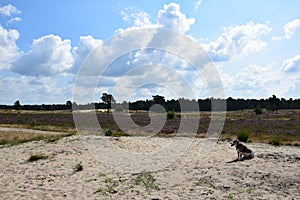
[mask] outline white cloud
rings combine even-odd
[[[0,14],[8,16],[11,16],[15,14],[21,14],[21,11],[17,9],[17,8],[10,4],[7,5],[2,7],[0,7]]]
[[[81,36],[80,38],[80,42],[78,47],[74,47],[72,50],[72,52],[74,56],[73,71],[75,73],[76,73],[82,64],[85,58],[96,48],[102,45],[103,45],[103,41],[102,41],[98,39],[94,39],[91,35],[86,35],[88,36]]]
[[[163,27],[164,28],[168,28],[179,32],[184,33],[190,30],[190,27],[195,23],[195,19],[193,18],[187,18],[185,14],[180,11],[180,5],[175,3],[171,3],[167,5],[167,4],[164,5],[164,9],[159,11],[157,17],[158,25]]]
[[[47,35],[35,40],[34,40],[32,45],[31,50],[24,54],[17,60],[13,64],[11,70],[20,74],[26,75],[39,76],[50,76],[70,70],[73,64],[73,56],[71,52],[71,44],[70,40],[62,40],[59,36],[51,35]]]
[[[293,20],[289,22],[284,25],[285,38],[287,39],[291,39],[292,36],[295,35],[296,31],[296,29],[300,27],[300,19],[296,19],[294,20]]]
[[[194,8],[196,10],[199,8],[203,1],[204,0],[197,0],[197,1]]]
[[[136,10],[132,8],[126,8],[125,10],[121,12],[122,17],[123,15],[123,20],[131,24],[132,24],[137,27],[144,27],[151,26],[153,25],[151,21],[150,22],[150,17],[148,13],[145,12],[140,10]]]
[[[12,103],[19,99],[21,102],[21,104],[50,103],[64,103],[71,98],[72,84],[67,82],[72,78],[68,77],[57,76],[53,77],[41,77],[23,76],[17,75],[19,76],[1,77],[0,75],[0,88],[1,86],[0,95],[0,101],[9,104],[14,104]],[[64,80],[65,82],[60,81]]]
[[[17,30],[11,29],[13,30],[8,30],[4,28],[0,25],[0,69],[10,68],[11,63],[19,54],[18,49],[16,42],[19,38],[19,33]]]
[[[158,14],[156,19],[158,23],[153,23],[151,22],[149,14],[144,11],[138,10],[136,10],[132,8],[128,8],[121,12],[122,17],[123,15],[123,20],[133,25],[133,27],[130,27],[126,29],[126,30],[130,30],[136,28],[160,27],[169,29],[177,31],[181,33],[185,33],[190,30],[190,27],[195,23],[195,19],[193,18],[187,18],[185,14],[180,11],[180,5],[175,3],[171,3],[169,4],[165,4],[163,9],[158,11]],[[119,32],[125,31],[123,29],[119,29],[116,33],[121,33]]]
[[[270,32],[271,28],[264,24],[249,22],[243,25],[237,26],[232,26],[225,28],[223,33],[218,39],[207,44],[202,44],[202,47],[208,52],[211,57],[213,61],[227,61],[238,56],[245,56],[254,53],[260,52],[267,47],[267,43],[261,39],[261,35],[262,36]]]
[[[243,68],[234,76],[230,76],[226,73],[222,73],[222,78],[223,82],[226,92],[227,96],[240,97],[244,97],[259,98],[268,97],[274,94],[281,96],[295,96],[290,94],[292,94],[296,87],[297,83],[300,83],[300,75],[294,75],[288,76],[280,71],[275,69],[271,66],[259,66],[255,64],[252,64]]]
[[[293,57],[294,58],[287,59],[284,61],[281,67],[281,70],[285,72],[295,72],[299,70],[300,70],[300,54]]]
[[[16,17],[11,19],[6,23],[9,24],[16,22],[19,22],[23,20],[19,17]]]

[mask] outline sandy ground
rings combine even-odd
[[[1,146],[0,151],[0,199],[287,199],[300,199],[300,147],[282,146],[278,147],[266,144],[247,144],[248,147],[256,151],[256,157],[248,161],[227,163],[236,158],[236,150],[230,146],[229,141],[218,141],[208,154],[200,156],[199,145],[206,143],[207,139],[195,139],[185,154],[169,165],[155,171],[150,172],[132,173],[120,171],[106,163],[101,162],[101,155],[96,159],[83,143],[87,136],[72,136],[50,143],[44,141],[30,142],[13,146]],[[96,141],[105,146],[102,155],[107,155],[112,149],[109,145],[113,144],[119,148],[131,152],[138,151],[146,154],[154,150],[158,150],[173,140],[181,141],[190,140],[186,138],[168,138],[124,137],[117,139],[106,137],[99,137]],[[28,161],[29,157],[35,154],[42,154],[49,157],[32,162]],[[76,172],[75,167],[79,162],[82,167],[81,171]],[[162,157],[158,163],[163,162]],[[94,139],[89,136],[89,140]],[[167,153],[172,154],[172,150]]]

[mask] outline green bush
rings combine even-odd
[[[167,114],[167,119],[175,119],[176,115],[177,114],[173,111],[168,111]]]
[[[103,131],[104,135],[107,136],[112,136],[113,133],[111,129],[106,129],[104,130]]]
[[[31,127],[35,127],[37,124],[37,120],[36,119],[32,119],[31,124],[30,123]]]
[[[242,142],[247,142],[250,135],[250,134],[244,131],[240,131],[240,133],[238,135],[238,140]]]
[[[257,105],[255,109],[254,108],[254,112],[257,114],[255,115],[259,115],[263,113],[263,112],[259,105]]]
[[[271,144],[272,144],[276,146],[280,146],[281,142],[281,139],[277,137],[272,139]]]

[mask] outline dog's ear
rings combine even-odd
[[[231,146],[234,146],[235,144],[235,140],[234,140],[230,142]]]

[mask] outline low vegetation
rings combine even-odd
[[[81,162],[77,164],[76,164],[74,168],[74,172],[78,172],[83,170],[83,166],[82,166]]]
[[[13,131],[0,131],[0,145],[15,145],[20,144],[26,142],[35,141],[44,140],[47,142],[54,142],[64,137],[67,137],[73,135],[72,133],[68,133],[48,134],[44,134],[31,132]]]
[[[234,111],[227,112],[224,127],[220,138],[238,139],[244,141],[272,143],[276,144],[276,141],[272,142],[274,138],[273,130],[275,130],[277,135],[280,139],[280,145],[300,145],[300,110],[291,110],[265,111],[261,114],[257,114],[252,110]],[[0,110],[0,126],[9,127],[27,128],[39,130],[64,132],[61,136],[28,134],[26,133],[14,133],[0,132],[0,144],[16,144],[34,140],[46,140],[52,142],[62,137],[68,136],[76,133],[73,117],[73,114],[69,111],[8,111]],[[173,111],[169,111],[168,118],[173,120],[166,120],[165,126],[155,135],[162,136],[175,136],[183,119],[189,123],[193,121],[199,120],[199,126],[197,132],[197,136],[204,137],[208,129],[210,122],[211,112],[196,112],[184,113],[182,119],[180,114]],[[113,115],[105,112],[96,112],[99,123],[104,131],[100,134],[116,137],[123,136],[128,136],[128,134],[119,128],[114,119]],[[130,111],[130,116],[136,124],[143,127],[150,124],[151,120],[147,111],[140,111],[136,112]],[[82,112],[82,124],[89,124],[88,118]],[[123,113],[116,113],[123,117],[128,117]]]
[[[33,154],[29,157],[28,161],[31,162],[36,161],[42,159],[46,159],[49,157],[43,154]]]
[[[238,140],[242,142],[247,142],[250,135],[250,133],[244,131],[240,131],[240,133],[238,135]]]
[[[111,178],[107,178],[103,181],[105,185],[105,186],[100,188],[94,192],[94,194],[99,193],[105,194],[106,193],[117,193],[116,187],[117,188],[119,186],[120,182],[119,180],[115,180]]]
[[[135,185],[138,185],[144,187],[148,190],[152,189],[157,190],[159,190],[159,186],[158,185],[155,181],[156,181],[152,174],[149,172],[143,172],[139,173],[135,179]]]

